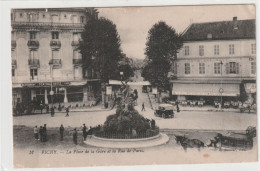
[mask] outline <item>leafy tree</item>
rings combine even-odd
[[[168,73],[170,70],[170,64],[175,60],[177,56],[178,50],[182,47],[183,43],[182,39],[180,35],[176,33],[175,29],[169,26],[165,22],[161,21],[153,25],[153,27],[149,30],[147,39],[145,52],[146,58],[146,63],[144,67],[142,72],[142,76],[147,80],[154,86],[158,88],[159,93],[164,90],[169,88],[169,80],[167,77]]]
[[[121,43],[120,38],[117,31],[116,26],[113,22],[105,18],[95,19],[93,16],[87,23],[83,32],[81,36],[82,40],[79,47],[80,53],[82,54],[83,68],[83,74],[85,77],[86,70],[90,68],[94,69],[94,71],[99,73],[101,77],[101,82],[108,82],[109,79],[113,79],[120,73],[116,73],[118,70],[118,62],[123,58],[120,47]]]

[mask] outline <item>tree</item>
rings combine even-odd
[[[176,60],[178,50],[182,47],[183,43],[181,35],[177,34],[175,30],[164,22],[161,21],[153,25],[153,27],[149,30],[147,39],[145,52],[146,58],[146,64],[143,69],[142,74],[143,77],[150,82],[153,86],[158,88],[159,94],[163,90],[169,89],[169,80],[167,76],[170,70],[170,66],[173,61]]]
[[[108,80],[116,77],[120,73],[116,73],[118,70],[118,61],[122,60],[122,55],[120,47],[121,43],[120,38],[117,31],[116,26],[113,22],[105,18],[95,19],[93,16],[87,23],[83,32],[81,36],[82,40],[79,47],[80,53],[82,54],[83,68],[83,75],[86,76],[86,71],[90,68],[99,73],[101,77],[101,82],[108,82]]]

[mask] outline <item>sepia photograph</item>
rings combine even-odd
[[[9,57],[11,62],[12,108],[13,168],[53,168],[76,167],[110,166],[162,165],[258,162],[257,126],[256,45],[256,10],[254,4],[219,5],[164,6],[94,7],[28,8],[11,8],[10,13],[10,32],[11,52]]]

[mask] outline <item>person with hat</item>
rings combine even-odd
[[[82,128],[83,133],[83,137],[84,141],[86,141],[87,135],[87,126],[86,128],[85,124],[83,124],[83,130]]]

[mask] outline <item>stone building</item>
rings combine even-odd
[[[248,101],[255,104],[256,88],[256,59],[255,20],[237,20],[237,16],[230,21],[204,23],[195,23],[190,25],[183,33],[184,42],[183,47],[179,52],[176,61],[172,67],[177,78],[176,80],[171,80],[173,86],[172,89],[172,94],[176,96],[179,100],[198,100],[203,99],[209,103],[213,103],[213,101],[219,99],[222,95],[223,101],[228,100],[238,100],[238,98],[244,90],[248,97]]]
[[[86,73],[86,77],[83,77],[81,64],[82,60],[81,55],[77,49],[81,37],[81,33],[84,29],[84,25],[88,22],[90,15],[98,17],[98,12],[93,8],[61,8],[57,9],[54,8],[50,9],[11,9],[11,46],[12,68],[13,106],[15,106],[17,102],[22,102],[26,103],[35,100],[39,103],[47,104],[52,102],[55,103],[79,102],[86,103],[95,100],[95,88],[101,86],[97,86],[99,79],[91,71]],[[52,99],[50,93],[52,89],[54,94]]]

